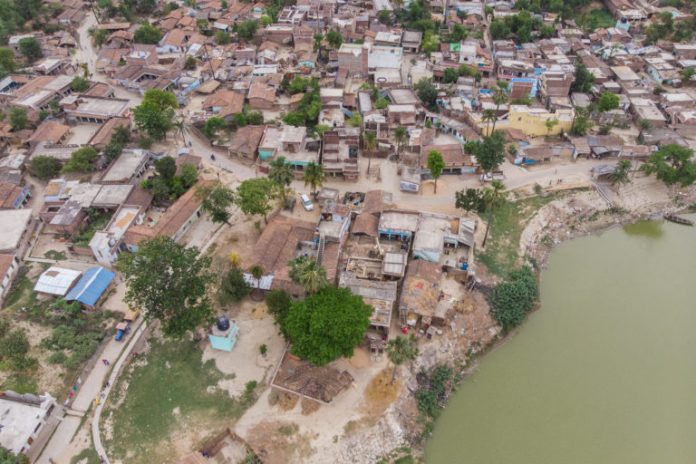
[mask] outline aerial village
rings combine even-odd
[[[518,325],[537,300],[535,273],[553,244],[620,216],[675,211],[694,201],[696,126],[696,21],[692,4],[678,0],[533,1],[377,0],[160,1],[156,0],[13,0],[3,6],[0,30],[0,446],[10,462],[66,463],[421,462],[417,451],[452,388],[478,354]]]

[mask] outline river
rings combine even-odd
[[[483,358],[477,371],[461,384],[438,420],[425,452],[427,464],[475,463],[480,464],[563,464],[646,463],[684,464],[696,462],[696,228],[660,222],[643,222],[561,244],[553,253],[541,277],[541,308],[531,315],[515,336]]]

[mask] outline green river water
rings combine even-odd
[[[425,452],[427,464],[473,463],[478,464],[696,464],[696,228],[660,222],[642,222],[562,244],[553,252],[541,283],[541,307],[510,340],[481,359],[479,369],[463,382],[438,420]]]

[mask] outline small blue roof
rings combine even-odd
[[[99,299],[109,286],[115,277],[115,273],[99,266],[97,267],[89,268],[83,275],[75,286],[70,291],[65,298],[68,301],[78,301],[87,306],[94,306]]]

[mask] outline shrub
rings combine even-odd
[[[292,300],[289,294],[285,291],[280,289],[270,291],[266,296],[266,303],[270,314],[274,316],[275,322],[279,327],[282,334],[286,337],[285,326],[285,321],[289,312]]]
[[[222,281],[219,290],[219,302],[224,305],[232,302],[236,302],[240,301],[249,294],[250,289],[245,280],[241,269],[237,267],[232,267]]]

